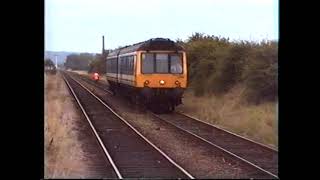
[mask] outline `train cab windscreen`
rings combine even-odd
[[[164,74],[181,74],[182,72],[182,56],[179,54],[175,54],[155,53],[143,53],[142,56],[142,73],[145,74],[157,73]]]

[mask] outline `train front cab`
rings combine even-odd
[[[168,108],[168,111],[173,111],[176,106],[182,103],[182,96],[184,91],[187,86],[187,68],[186,53],[183,51],[137,51],[136,75],[136,87],[140,89],[140,94],[146,102],[148,104],[153,105],[157,105],[160,107]]]

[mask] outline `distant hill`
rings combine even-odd
[[[58,51],[45,51],[45,59],[49,58],[50,59],[55,63],[55,56],[57,56],[57,63],[60,64],[64,64],[68,55],[73,54],[79,54],[84,52],[74,52]],[[95,55],[97,53],[88,53],[91,54]]]

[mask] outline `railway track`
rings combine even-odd
[[[171,114],[158,114],[150,113],[155,117],[160,119],[165,122],[198,139],[206,143],[213,148],[217,148],[229,155],[233,158],[237,159],[243,162],[249,166],[251,166],[266,174],[268,178],[274,178],[278,179],[278,151],[275,149],[253,141],[220,128],[179,112],[175,112]],[[82,77],[83,80],[109,93],[107,88],[91,81],[88,78]]]
[[[95,82],[91,79],[89,77],[85,77],[82,75],[77,74],[75,73],[71,73],[76,76],[82,80],[90,84],[103,90],[107,92],[108,93],[113,94],[112,91],[111,92],[108,88],[108,85],[107,84],[100,81],[96,82]]]
[[[278,151],[272,148],[259,143],[253,141],[220,128],[185,114],[179,112],[175,112],[171,114],[152,114],[158,118],[178,128],[187,133],[192,135],[213,146],[218,148],[234,157],[239,159],[248,164],[263,171],[273,177],[278,179]]]
[[[78,81],[65,73],[62,73],[65,81],[75,98],[92,129],[105,155],[108,159],[117,178],[162,178],[176,179],[180,178],[187,179],[193,179],[193,176],[175,162],[140,133],[124,119],[116,113],[105,103],[90,91]],[[115,178],[113,177],[105,177],[108,178]]]

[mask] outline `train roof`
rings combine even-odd
[[[184,48],[173,41],[169,39],[161,38],[152,38],[152,39],[142,42],[127,46],[117,49],[109,53],[108,56],[117,56],[119,52],[119,55],[136,51],[145,50],[145,51],[154,50],[162,50],[177,51],[184,50]]]

